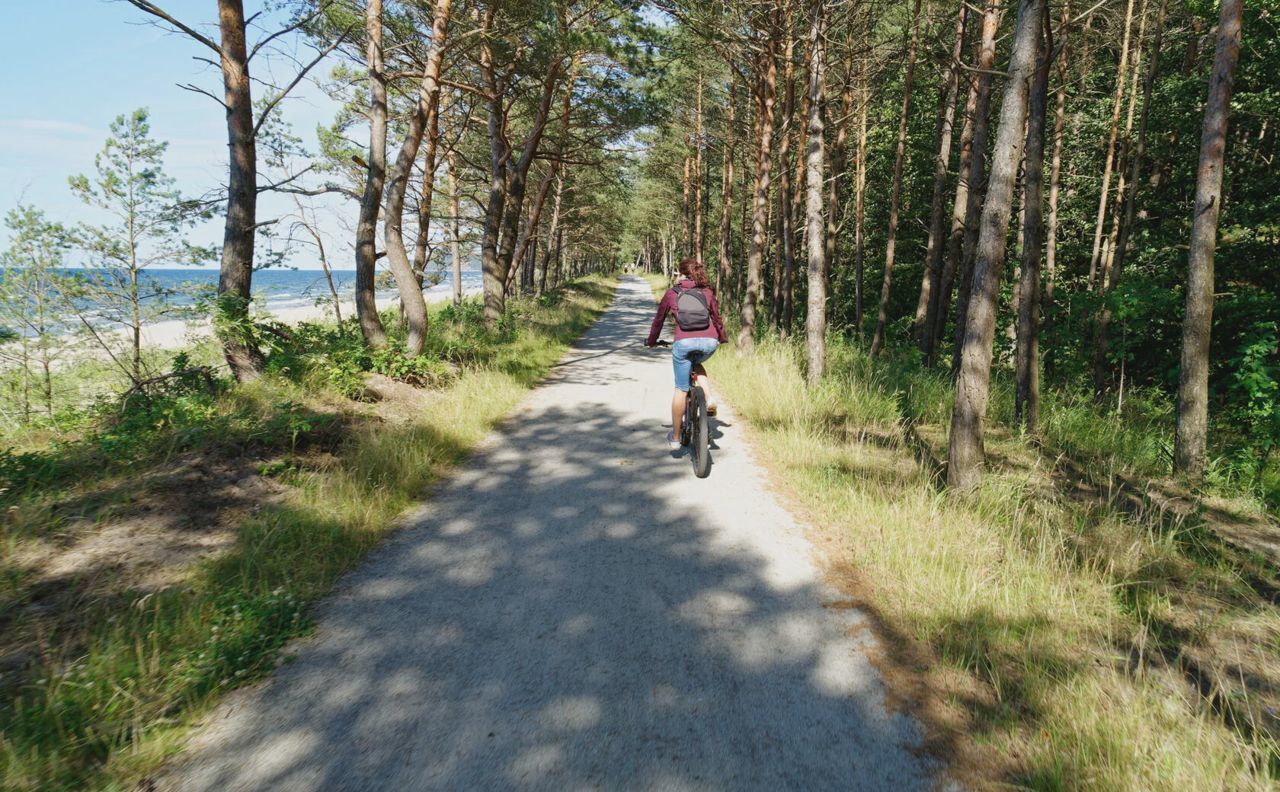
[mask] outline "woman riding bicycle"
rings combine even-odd
[[[675,388],[671,405],[672,432],[667,435],[667,440],[672,449],[680,447],[681,429],[693,366],[698,364],[704,390],[707,384],[700,364],[713,355],[719,345],[727,340],[714,291],[711,286],[704,264],[695,258],[684,258],[678,266],[683,277],[665,293],[659,305],[645,345],[651,347],[656,345],[668,314],[674,314],[676,319],[672,357],[675,379]],[[708,412],[714,415],[714,408],[709,408]],[[681,317],[681,305],[685,313]]]

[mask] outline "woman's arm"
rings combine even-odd
[[[652,323],[649,335],[646,341],[646,346],[652,347],[656,344],[665,322],[667,316],[672,306],[674,292],[669,289],[663,296],[658,306],[657,313]]]

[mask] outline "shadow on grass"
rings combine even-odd
[[[1098,662],[1132,677],[1160,669],[1185,682],[1187,693],[1248,743],[1260,747],[1273,775],[1280,775],[1280,654],[1280,586],[1274,554],[1255,552],[1223,538],[1223,524],[1240,516],[1208,504],[1172,480],[1092,471],[1090,459],[1079,460],[1042,442],[1026,442],[999,426],[988,434],[988,462],[999,475],[1011,475],[1032,483],[1035,498],[1055,499],[1062,509],[1060,520],[1071,527],[1063,535],[1070,557],[1087,576],[1103,570],[1116,607],[1133,621],[1111,646],[1097,646]],[[927,443],[927,459],[944,459],[945,450]]]

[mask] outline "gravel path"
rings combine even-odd
[[[612,307],[483,449],[439,490],[320,610],[317,634],[292,648],[297,657],[258,687],[235,693],[216,710],[162,786],[181,790],[656,789],[674,790],[891,789],[896,792],[933,787],[935,766],[912,752],[920,737],[911,719],[885,710],[883,683],[863,653],[869,641],[856,611],[822,607],[837,596],[823,585],[801,530],[771,494],[729,410],[721,411],[710,479],[696,480],[687,457],[674,458],[663,442],[671,374],[669,354],[640,347],[654,306],[646,283],[626,278]]]

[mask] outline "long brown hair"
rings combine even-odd
[[[709,277],[704,264],[701,260],[691,257],[687,257],[680,261],[679,266],[679,271],[686,277],[694,281],[699,288],[708,289],[712,289]]]

